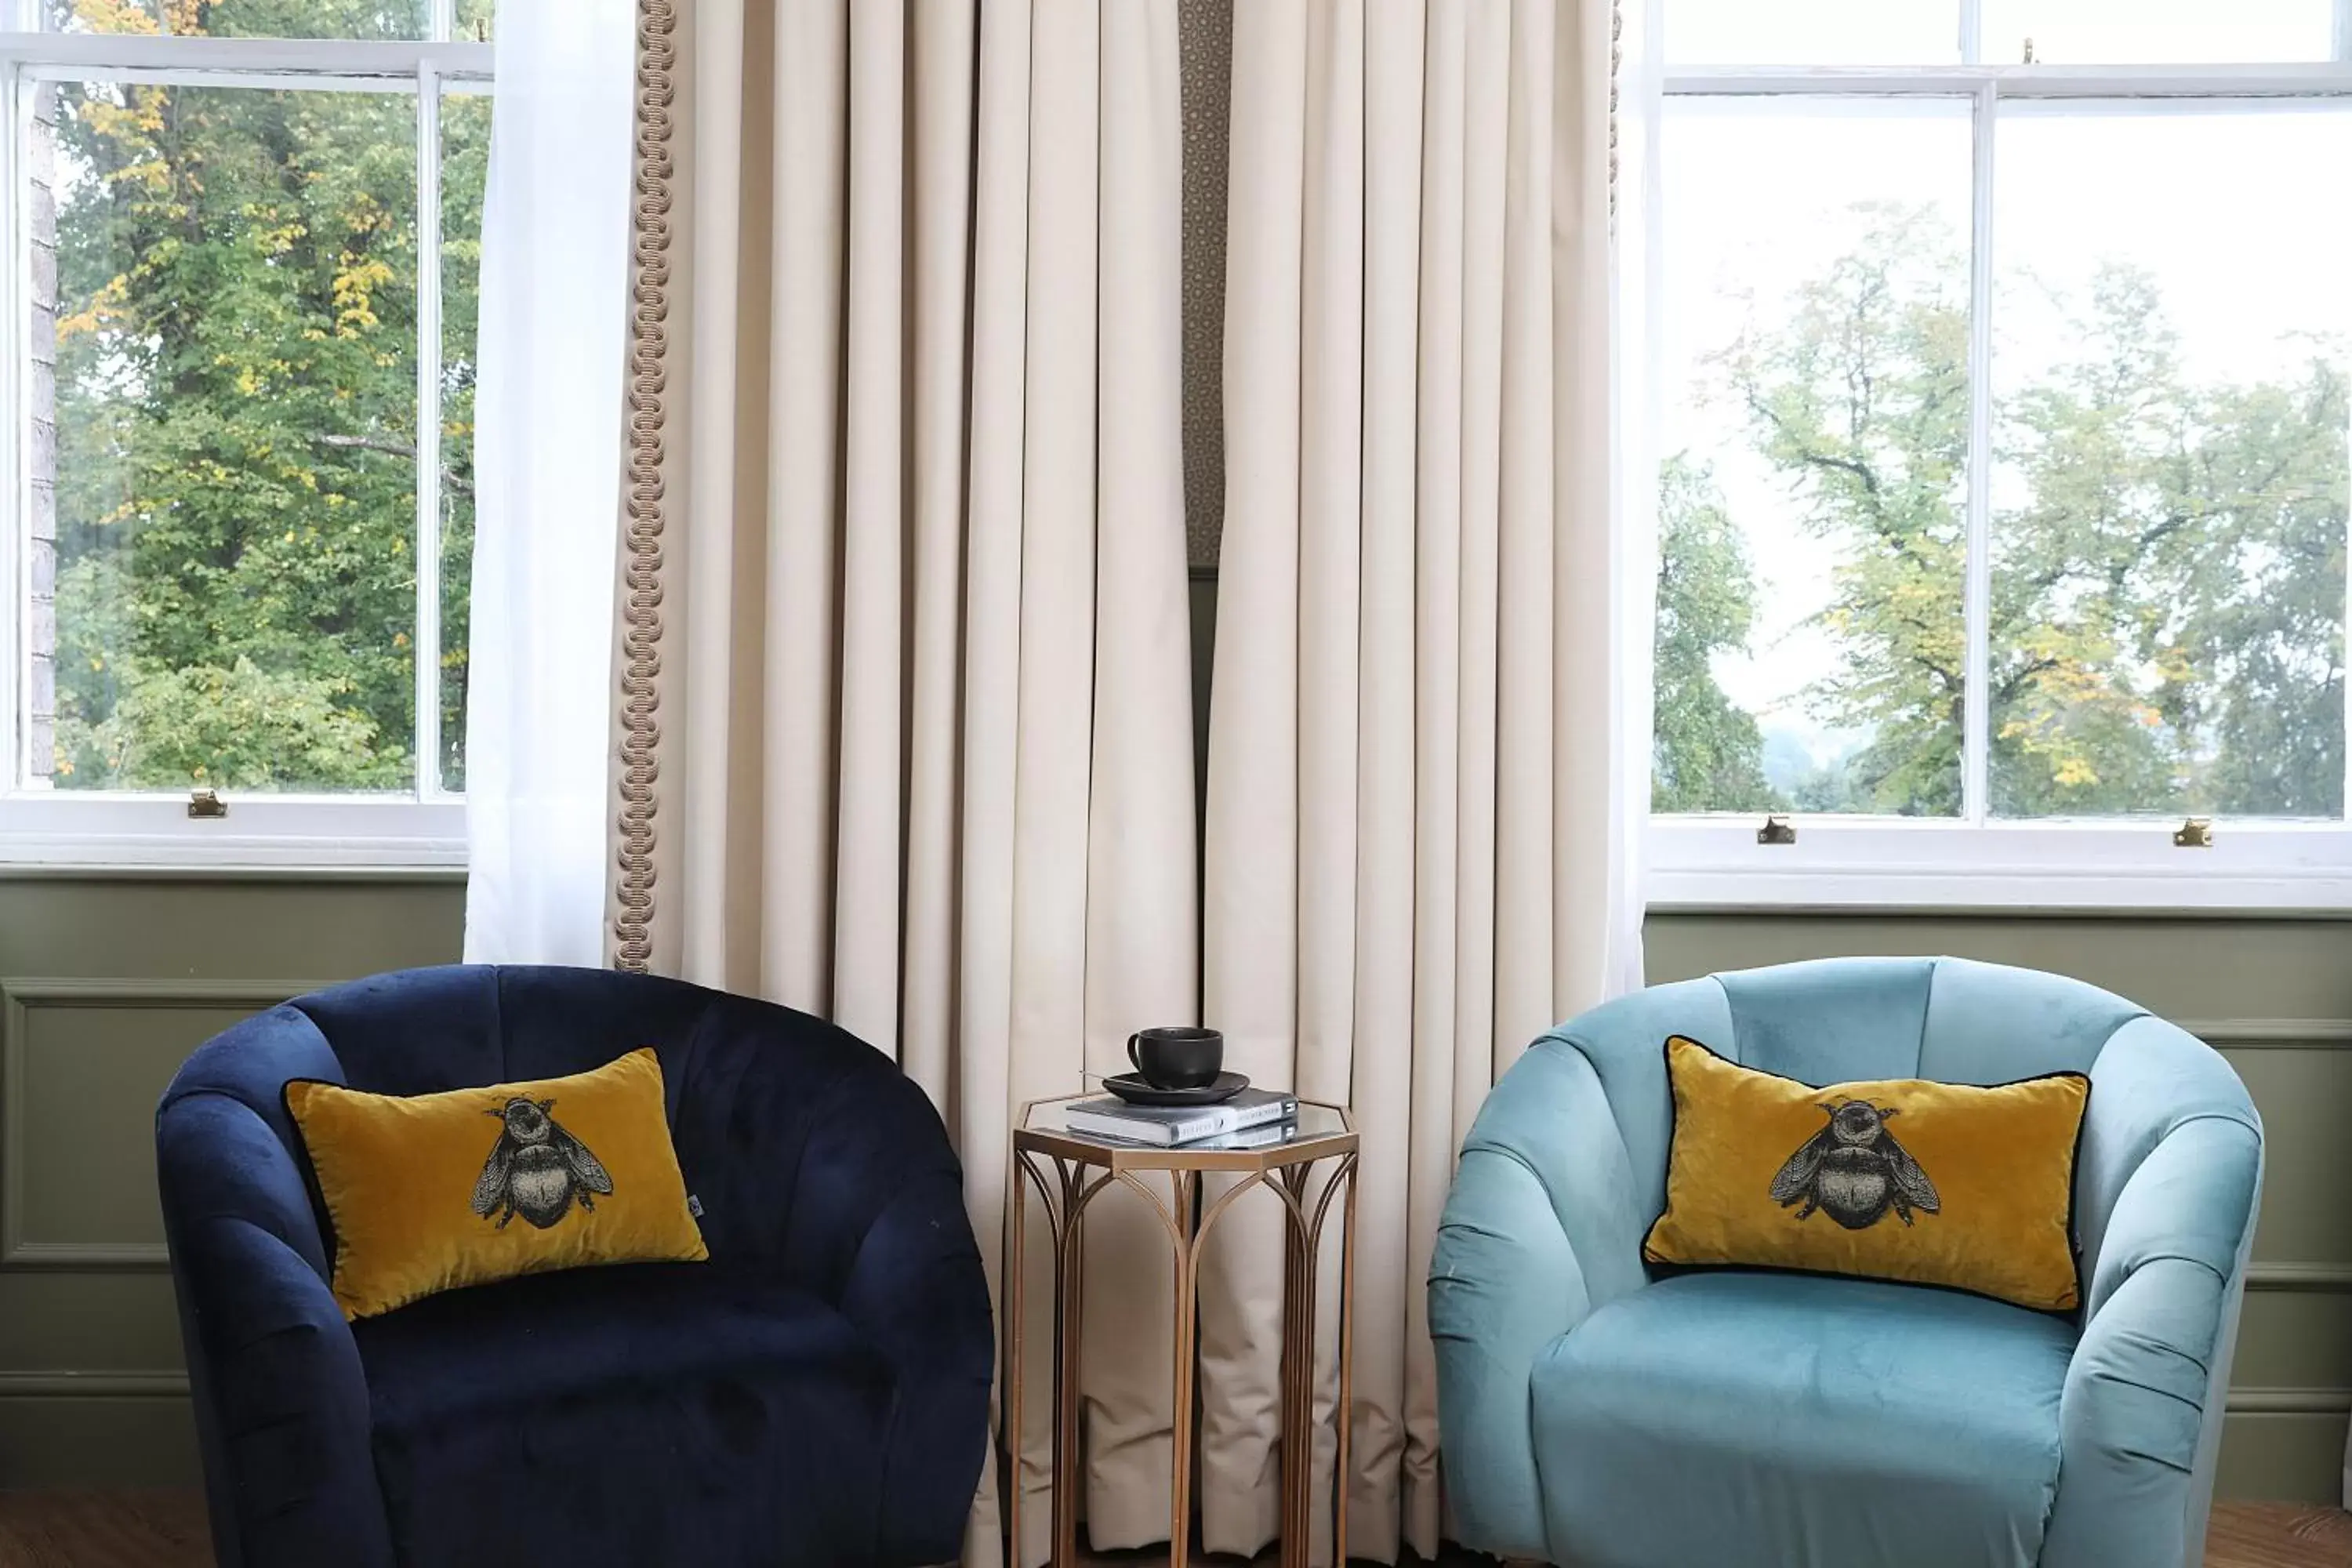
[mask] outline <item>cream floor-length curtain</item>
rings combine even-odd
[[[1083,1069],[1111,1071],[1132,1027],[1194,1016],[1197,973],[1194,809],[1180,436],[1180,104],[1174,0],[640,0],[612,939],[614,961],[775,999],[826,1016],[895,1056],[940,1108],[964,1160],[972,1220],[996,1279],[1011,1115],[1022,1100],[1080,1089]],[[1164,1537],[1168,1495],[1166,1245],[1156,1221],[1097,1208],[1088,1220],[1087,1508],[1098,1542]],[[997,1559],[992,1472],[974,1514],[969,1558]],[[1044,1276],[1032,1277],[1033,1347],[1046,1334]],[[1043,1558],[1043,1501],[1027,1509],[1029,1563]]]
[[[1644,747],[1647,625],[1635,598],[1649,574],[1612,517],[1610,236],[1612,23],[1609,0],[1251,0],[1235,8],[1224,395],[1227,483],[1206,805],[1203,1007],[1241,1070],[1316,1099],[1351,1101],[1363,1135],[1349,1548],[1393,1561],[1401,1537],[1428,1555],[1441,1531],[1433,1380],[1423,1297],[1433,1237],[1461,1140],[1490,1084],[1543,1028],[1639,980],[1639,907],[1633,887]],[[1271,1314],[1282,1289],[1263,1240],[1236,1227],[1220,1238],[1201,1312],[1208,1543],[1246,1550],[1270,1513]]]

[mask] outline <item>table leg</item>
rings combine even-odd
[[[1315,1434],[1314,1427],[1316,1267],[1314,1238],[1309,1233],[1303,1206],[1309,1166],[1286,1169],[1281,1176],[1285,1204],[1285,1295],[1281,1364],[1281,1490],[1280,1561],[1284,1568],[1307,1568],[1310,1556]]]
[[[1335,1173],[1335,1180],[1343,1176],[1347,1183],[1342,1216],[1339,1338],[1338,1354],[1338,1402],[1335,1412],[1334,1528],[1334,1568],[1343,1568],[1347,1561],[1346,1546],[1349,1488],[1349,1446],[1352,1424],[1352,1359],[1357,1178],[1356,1160],[1351,1154]]]
[[[1026,1194],[1023,1156],[1016,1152],[1009,1163],[1006,1224],[1010,1233],[1001,1262],[1006,1309],[1002,1330],[1003,1343],[1001,1396],[1003,1438],[1001,1447],[1000,1474],[1003,1484],[1008,1568],[1024,1568],[1024,1554],[1021,1526],[1022,1502],[1024,1489],[1023,1425],[1024,1336]]]
[[[1174,1241],[1173,1384],[1170,1568],[1187,1568],[1190,1542],[1191,1468],[1194,1437],[1194,1347],[1197,1312],[1196,1247],[1193,1243],[1199,1178],[1195,1172],[1171,1172],[1171,1193],[1176,1221]]]
[[[1064,1229],[1056,1257],[1056,1399],[1054,1440],[1055,1487],[1053,1507],[1055,1568],[1076,1563],[1076,1529],[1079,1458],[1078,1417],[1080,1352],[1083,1338],[1083,1211],[1074,1206],[1066,1208]]]

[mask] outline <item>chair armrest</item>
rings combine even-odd
[[[1505,1557],[1549,1558],[1531,1424],[1531,1373],[1541,1352],[1599,1306],[1647,1282],[1638,1250],[1644,1223],[1639,1184],[1602,1082],[1581,1047],[1556,1035],[1533,1047],[1491,1092],[1465,1143],[1436,1240],[1428,1289],[1429,1325],[1434,1343],[1447,1491],[1464,1543]]]
[[[898,1382],[874,1560],[882,1565],[935,1563],[958,1558],[987,1448],[995,1337],[987,1282],[964,1199],[961,1170],[937,1112],[920,1089],[881,1056],[859,1045],[861,1058],[826,1088],[792,1184],[792,1218],[782,1250],[794,1276],[821,1292],[893,1363]]]
[[[295,1568],[331,1562],[340,1568],[389,1568],[394,1560],[372,1454],[369,1394],[353,1337],[329,1289],[327,1251],[299,1168],[275,1122],[283,1109],[253,1105],[264,1081],[306,1073],[341,1078],[310,1023],[283,1009],[242,1025],[194,1057],[167,1092],[157,1117],[158,1179],[205,1472],[216,1557],[224,1568]]]
[[[994,1337],[987,1283],[963,1199],[961,1170],[937,1110],[890,1058],[831,1023],[767,1003],[677,987],[675,996],[693,1016],[674,1026],[691,1037],[665,1067],[674,1115],[672,1133],[688,1190],[701,1201],[701,1230],[715,1263],[766,1273],[831,1305],[892,1365],[896,1391],[873,1561],[934,1563],[958,1557],[986,1451]]]
[[[2113,1206],[2087,1296],[2087,1318],[2063,1386],[2060,1413],[2062,1470],[2042,1560],[2048,1568],[2093,1568],[2106,1563],[2195,1564],[2201,1562],[2205,1516],[2261,1179],[2262,1137],[2249,1115],[2199,1114],[2168,1130],[2126,1182]]]
[[[995,1352],[993,1323],[986,1279],[966,1210],[961,1177],[932,1170],[903,1186],[868,1228],[841,1304],[843,1312],[892,1357],[900,1380],[884,1489],[887,1503],[877,1536],[877,1563],[912,1565],[952,1561],[961,1554],[966,1521],[981,1476],[988,1438],[988,1410]]]

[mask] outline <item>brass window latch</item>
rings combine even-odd
[[[2211,821],[2209,817],[2190,816],[2172,835],[2172,841],[2176,847],[2187,848],[2210,848],[2213,845],[2214,839]]]
[[[187,807],[187,816],[192,818],[208,819],[224,818],[229,814],[229,805],[220,798],[216,791],[211,787],[192,790]]]
[[[1757,832],[1757,841],[1759,845],[1777,846],[1793,845],[1797,840],[1797,829],[1787,816],[1769,814],[1763,825]]]

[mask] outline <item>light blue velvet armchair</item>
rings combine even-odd
[[[2261,1122],[2233,1070],[2205,1044],[2116,996],[2067,978],[1961,960],[1854,959],[1788,965],[1654,987],[1592,1010],[1547,1034],[1495,1088],[1467,1139],[1437,1241],[1429,1287],[1447,1489],[1464,1543],[1498,1555],[1605,1568],[2191,1568],[2200,1554],[2263,1159]],[[1661,1042],[1679,1031],[1743,1063],[1813,1083],[1909,1077],[1987,1085],[2063,1069],[2087,1070],[2094,1082],[2080,1144],[2074,1214],[2085,1291],[2079,1316],[2052,1316],[1944,1289],[1764,1272],[1648,1273],[1639,1245],[1662,1206],[1672,1115]]]

